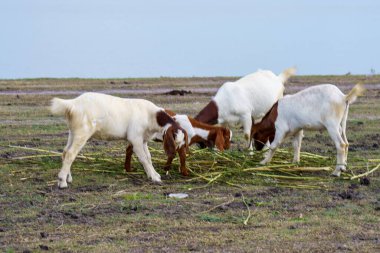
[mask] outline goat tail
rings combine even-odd
[[[280,80],[281,78],[282,83],[284,83],[292,76],[296,74],[296,69],[295,67],[291,67],[286,69],[279,75]]]
[[[357,98],[359,96],[363,95],[366,89],[365,89],[363,84],[361,83],[357,83],[350,92],[346,95],[345,100],[348,104],[352,104]]]
[[[53,98],[51,101],[50,111],[55,115],[64,115],[69,118],[72,113],[73,106],[70,100],[66,100],[58,98]]]

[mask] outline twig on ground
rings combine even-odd
[[[242,192],[242,200],[244,204],[247,208],[248,212],[248,216],[247,217],[244,221],[243,224],[246,225],[247,225],[249,220],[251,217],[251,212],[249,206],[245,200],[244,195]]]

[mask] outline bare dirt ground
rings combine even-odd
[[[379,171],[359,180],[349,180],[333,178],[326,172],[313,172],[324,179],[324,187],[315,189],[283,187],[276,180],[264,179],[230,185],[219,182],[210,184],[192,175],[188,178],[181,177],[175,168],[166,176],[160,159],[153,160],[154,166],[163,177],[164,185],[151,184],[136,160],[133,164],[137,171],[127,175],[123,170],[124,143],[120,141],[110,142],[92,140],[88,143],[82,154],[97,153],[104,161],[77,159],[73,165],[73,182],[68,189],[60,190],[56,188],[56,177],[61,164],[59,154],[43,153],[36,149],[61,152],[67,137],[67,130],[63,119],[51,115],[47,109],[50,99],[55,96],[66,98],[73,97],[84,91],[100,91],[125,97],[140,97],[148,99],[163,107],[182,113],[194,115],[204,106],[222,83],[237,78],[205,78],[111,79],[52,79],[0,80],[0,250],[7,252],[55,251],[60,252],[179,252],[183,251],[210,252],[380,252],[380,188]],[[347,133],[350,144],[349,164],[354,172],[366,172],[366,165],[363,161],[380,160],[380,102],[380,76],[313,76],[292,78],[285,93],[293,93],[312,84],[323,83],[336,83],[345,93],[357,82],[361,81],[367,84],[368,92],[350,107]],[[312,132],[306,134],[302,150],[334,158],[335,150],[326,133]],[[246,152],[240,130],[236,127],[232,150]],[[174,89],[192,91],[184,96],[173,96],[163,94]],[[188,199],[169,199],[168,193],[189,193]],[[161,149],[160,145],[152,142],[151,147]],[[27,147],[35,150],[22,149],[18,147]],[[289,180],[289,186],[297,183]]]

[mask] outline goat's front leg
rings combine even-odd
[[[171,155],[167,157],[167,161],[164,167],[164,170],[169,171],[171,168],[172,162],[175,157],[174,155]]]
[[[253,152],[253,145],[254,139],[253,141],[254,131],[254,123],[255,123],[253,118],[252,117],[251,128],[249,140],[249,145],[248,150],[250,155],[251,155],[255,154]]]
[[[155,170],[150,159],[149,160],[150,156],[149,150],[145,150],[144,145],[147,145],[141,140],[137,139],[137,140],[130,141],[133,146],[133,150],[134,152],[137,156],[140,162],[143,166],[148,178],[151,178],[153,182],[161,183],[161,178],[160,176]]]
[[[275,152],[278,147],[282,142],[286,136],[286,133],[283,131],[276,130],[275,138],[274,139],[269,148],[269,151],[265,154],[265,158],[259,163],[263,165],[264,165],[270,162]]]
[[[182,175],[184,176],[188,176],[189,174],[188,169],[186,167],[186,147],[184,146],[182,146],[178,151],[179,156],[180,160],[180,170]]]
[[[67,183],[72,183],[73,178],[72,180],[71,169],[67,176]]]
[[[249,155],[253,155],[254,154],[253,149],[253,138],[251,137],[249,141],[249,148],[248,146]]]
[[[303,130],[299,130],[294,136],[293,141],[294,155],[293,159],[293,163],[299,163],[300,161],[300,154],[301,146],[303,135]]]
[[[249,114],[244,114],[240,119],[241,123],[243,127],[244,134],[244,138],[248,141],[249,141],[251,135],[252,119],[251,115]]]
[[[125,168],[126,172],[130,172],[132,171],[131,162],[133,151],[133,145],[129,144],[128,145],[126,149],[126,152],[124,168]]]

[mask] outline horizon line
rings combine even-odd
[[[156,76],[142,77],[144,76],[136,77],[31,77],[9,78],[4,78],[0,77],[0,81],[13,80],[24,80],[45,79],[105,79],[103,80],[110,79],[164,79],[174,79],[197,78],[236,78],[245,76],[246,75],[241,76],[235,75],[237,76],[227,76],[216,75],[214,76]],[[348,73],[346,74],[311,74],[295,75],[292,77],[298,77],[325,76],[367,76],[365,77],[379,76],[380,74],[354,74]]]

